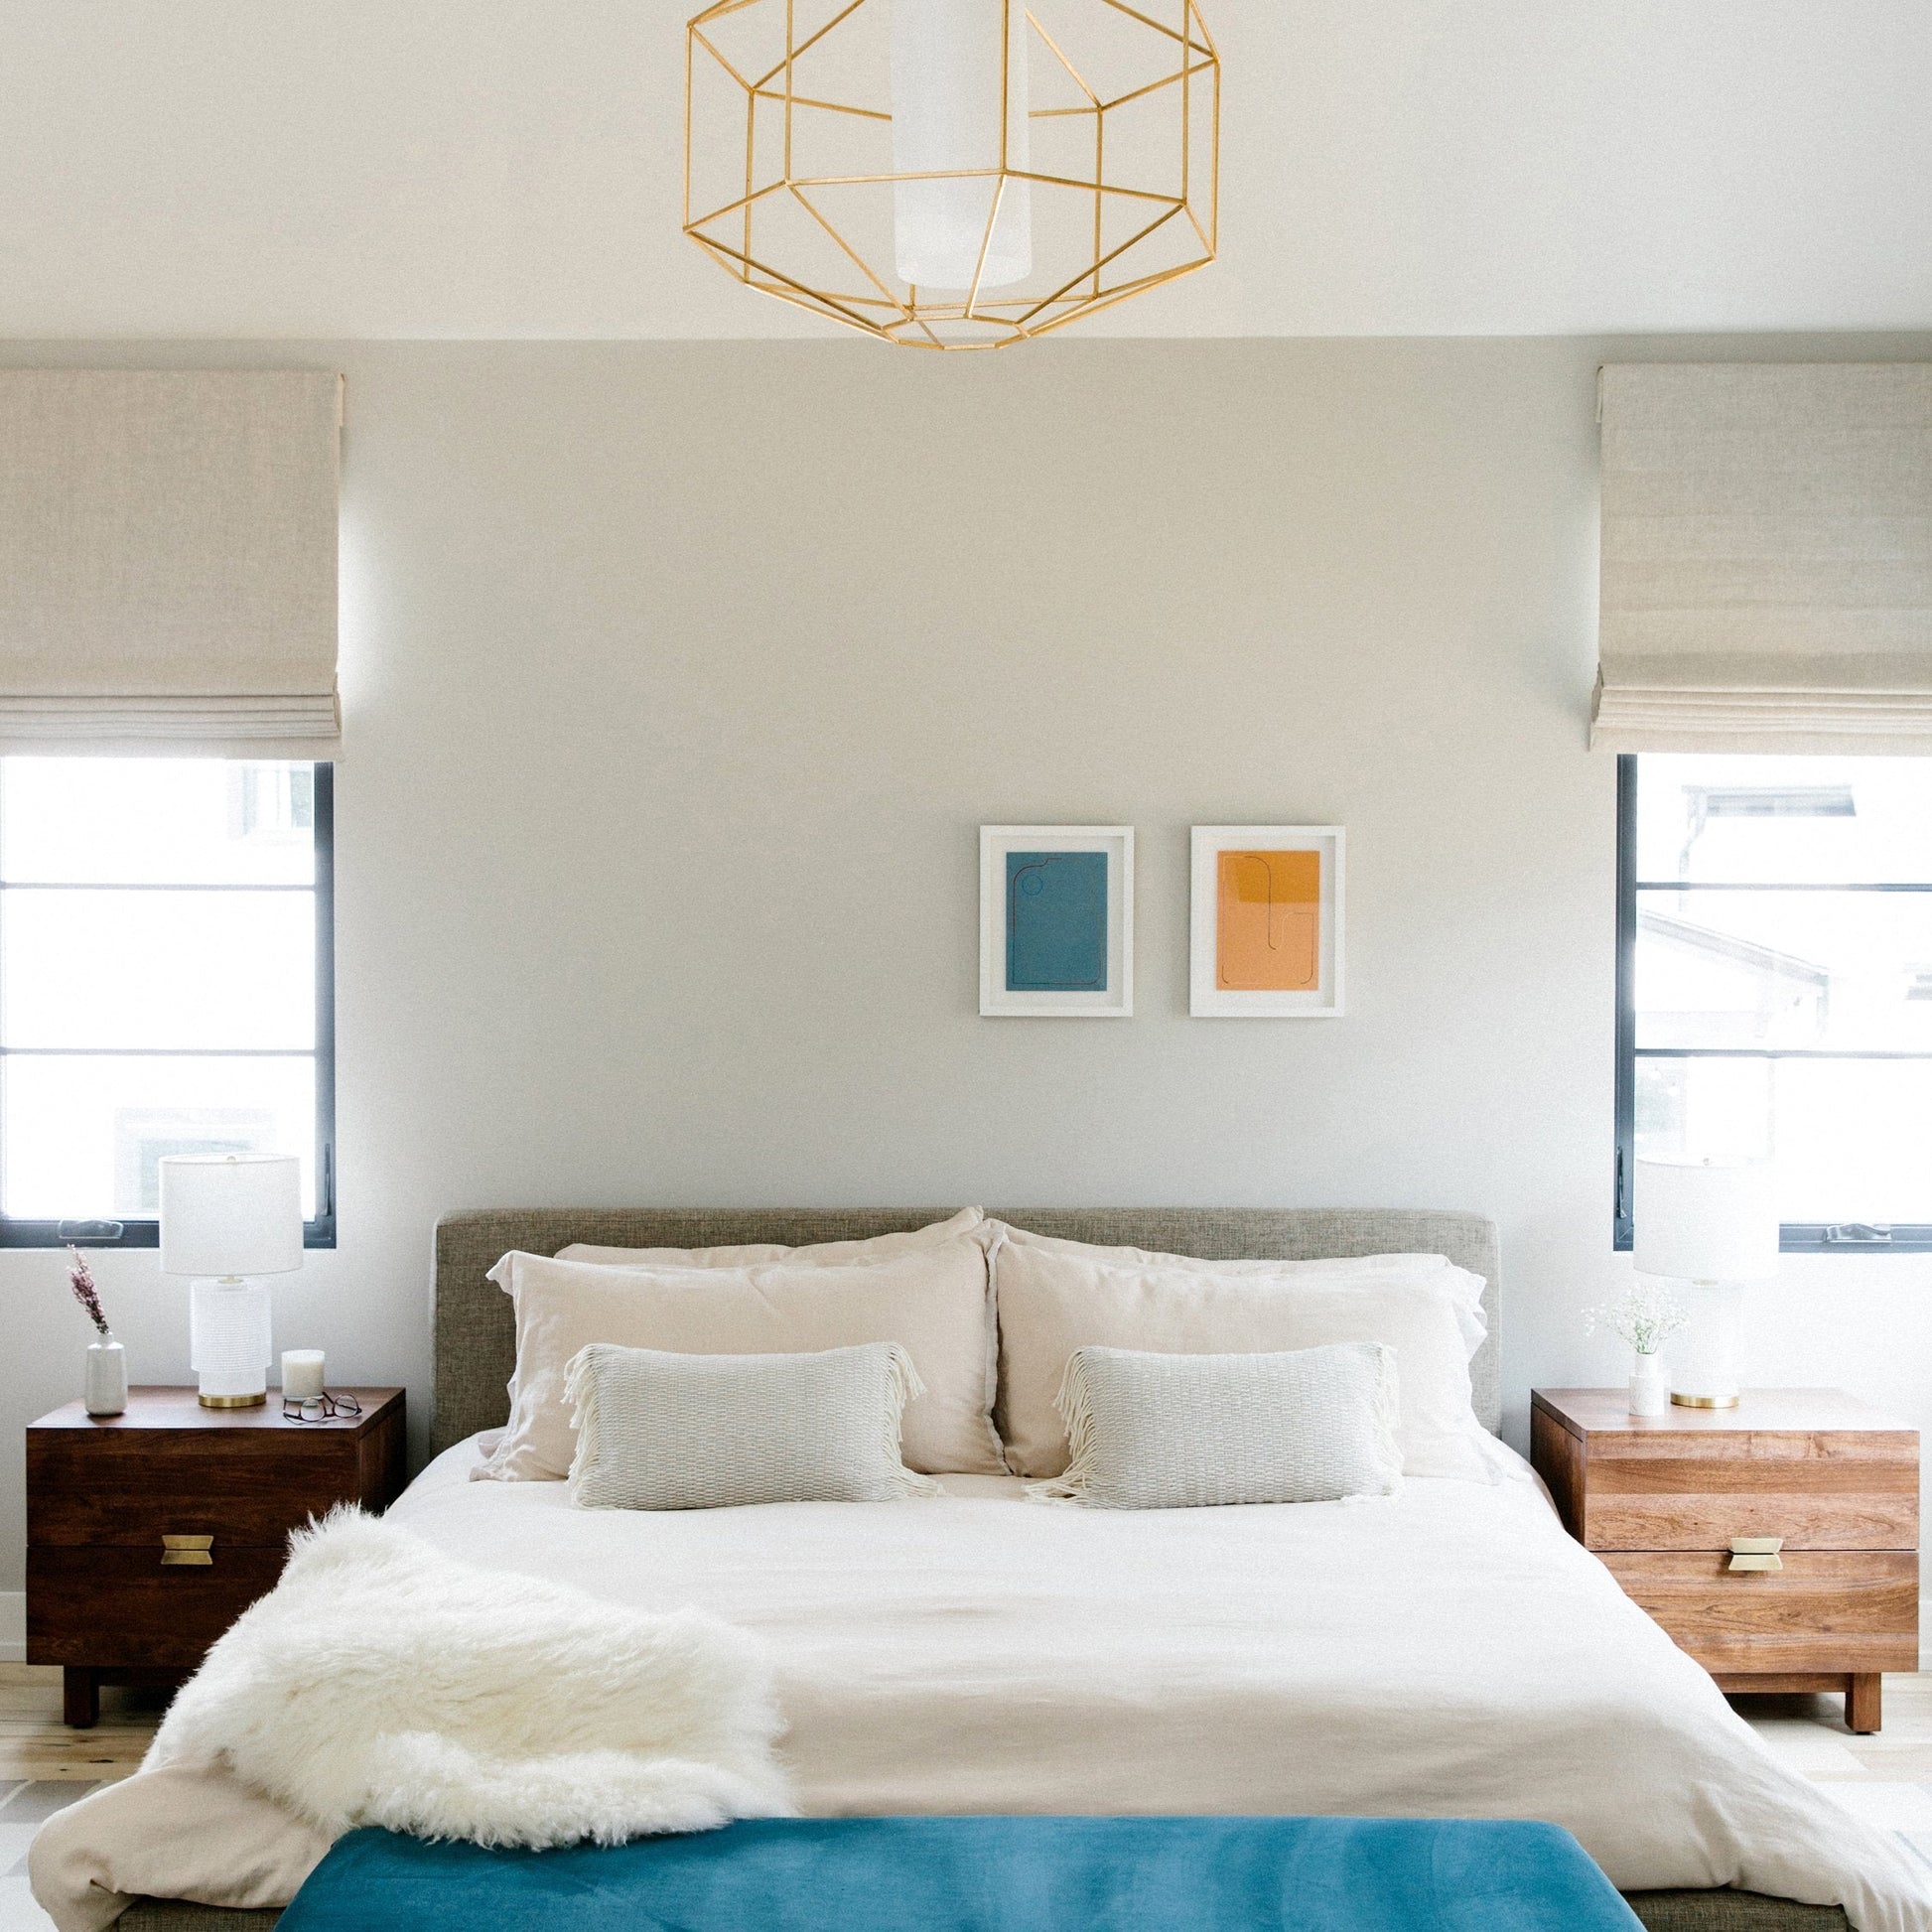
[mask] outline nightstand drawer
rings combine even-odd
[[[1714,1673],[1884,1672],[1916,1670],[1918,1645],[1918,1559],[1909,1551],[1793,1550],[1785,1548],[1777,1572],[1732,1572],[1728,1553],[1611,1552],[1601,1558],[1626,1593],[1666,1629],[1679,1644]]]
[[[1637,1437],[1590,1445],[1581,1539],[1594,1551],[1725,1551],[1734,1537],[1779,1537],[1788,1550],[1913,1551],[1918,1543],[1918,1444],[1912,1433],[1741,1433],[1730,1438]]]
[[[281,1548],[290,1527],[363,1494],[355,1439],[345,1434],[297,1440],[293,1434],[233,1435],[220,1443],[217,1460],[196,1437],[151,1431],[114,1436],[51,1431],[29,1436],[28,1540],[33,1547],[122,1545],[158,1550],[163,1534],[212,1535],[222,1544]]]
[[[207,1565],[164,1565],[158,1537],[151,1552],[127,1547],[29,1549],[27,1571],[27,1658],[30,1663],[191,1669],[199,1665],[207,1648],[249,1604],[272,1588],[286,1560],[284,1545],[222,1547],[217,1540]]]

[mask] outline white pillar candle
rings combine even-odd
[[[322,1396],[325,1391],[325,1353],[320,1349],[285,1350],[281,1357],[282,1392],[285,1398],[304,1400]]]

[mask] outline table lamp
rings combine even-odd
[[[297,1270],[304,1260],[299,1159],[292,1156],[166,1156],[159,1161],[161,1271],[191,1278],[191,1360],[199,1378],[201,1404],[212,1408],[244,1407],[264,1403],[272,1345],[268,1288],[255,1277]]]
[[[1672,1402],[1685,1407],[1729,1408],[1738,1403],[1738,1365],[1744,1284],[1773,1278],[1779,1255],[1779,1220],[1768,1164],[1687,1164],[1639,1160],[1635,1164],[1633,1263],[1640,1273],[1684,1280],[1690,1287],[1690,1325],[1674,1353]]]

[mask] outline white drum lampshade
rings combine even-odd
[[[1733,1407],[1738,1401],[1738,1364],[1744,1285],[1774,1278],[1779,1256],[1779,1219],[1771,1171],[1767,1164],[1691,1164],[1638,1160],[1635,1165],[1633,1263],[1639,1272],[1692,1284],[1691,1325],[1675,1352],[1672,1402],[1691,1407]]]
[[[293,1156],[165,1156],[160,1162],[160,1267],[165,1274],[194,1278],[191,1300],[192,1362],[199,1376],[201,1403],[212,1407],[243,1407],[264,1402],[272,1344],[268,1291],[255,1277],[290,1272],[303,1266],[303,1242],[300,1162]]]

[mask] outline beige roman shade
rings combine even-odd
[[[340,376],[330,371],[0,370],[0,752],[169,754],[329,759],[340,737],[336,677]]]
[[[1602,473],[1599,670],[1590,744],[1614,752],[1932,753],[1932,364],[1613,364],[1601,370]]]

